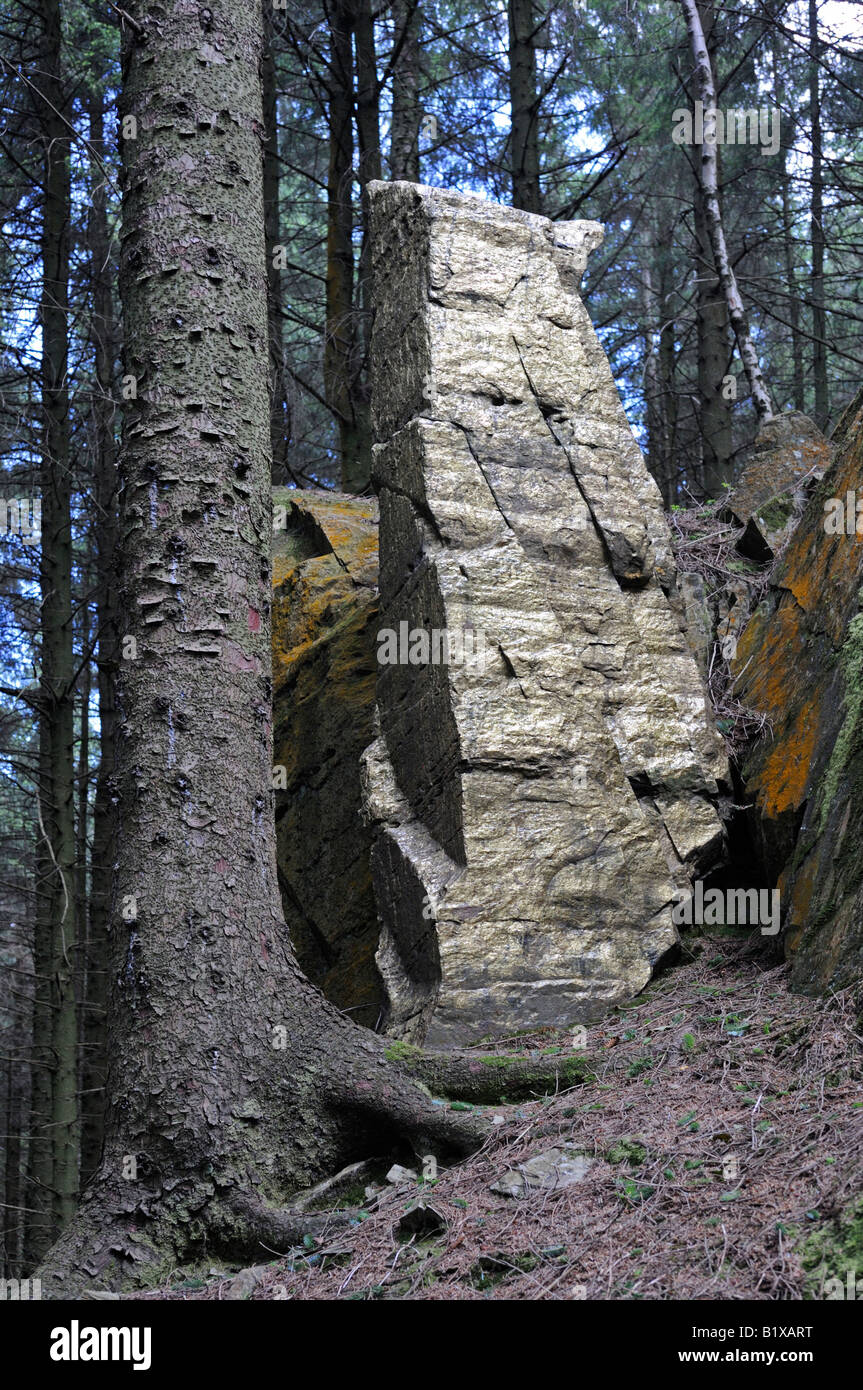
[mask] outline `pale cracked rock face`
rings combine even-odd
[[[461,1043],[493,1029],[588,1021],[645,986],[658,959],[677,939],[671,916],[673,892],[722,856],[723,830],[715,808],[728,766],[680,620],[669,541],[658,492],[629,428],[605,357],[578,293],[581,273],[603,230],[590,222],[557,223],[468,196],[402,182],[370,185],[376,315],[372,343],[375,479],[380,501],[380,630],[402,635],[401,650],[381,638],[377,691],[378,736],[364,758],[366,812],[374,824],[373,877],[382,929],[377,962],[387,991],[386,1031],[436,1044]],[[412,634],[448,630],[455,660],[408,662]]]

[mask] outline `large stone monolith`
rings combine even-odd
[[[642,988],[677,935],[670,916],[674,891],[717,860],[724,840],[716,803],[727,764],[686,639],[659,490],[647,471],[578,289],[588,254],[601,240],[602,228],[590,222],[557,223],[473,197],[406,183],[372,183],[370,190],[375,307],[372,364],[376,486],[380,503],[380,600],[376,737],[365,758],[366,803],[375,834],[371,863],[382,932],[376,959],[387,991],[387,1031],[436,1043],[461,1042],[493,1029],[586,1021]],[[453,649],[447,665],[440,635],[445,631]]]

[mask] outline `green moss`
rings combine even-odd
[[[452,1065],[444,1054],[427,1053],[404,1042],[396,1041],[388,1046],[385,1056],[412,1077],[417,1084],[426,1083],[434,1096],[449,1098],[452,1102],[467,1101],[482,1104],[505,1104],[585,1083],[593,1079],[587,1060],[582,1055],[535,1058],[515,1055],[490,1055],[472,1054],[469,1058],[453,1059]]]
[[[863,615],[857,615],[849,624],[847,636],[840,655],[844,681],[844,716],[841,729],[834,745],[829,764],[820,785],[819,824],[819,833],[823,832],[824,826],[837,792],[840,778],[848,766],[854,742],[859,735],[861,713],[863,709]]]
[[[782,498],[773,498],[763,508],[759,509],[758,517],[769,530],[778,530],[784,527],[793,512],[793,499],[787,496]]]
[[[617,1184],[618,1196],[628,1205],[640,1205],[655,1193],[655,1187],[649,1184],[637,1182],[630,1178],[619,1178]]]
[[[532,1252],[511,1254],[501,1254],[482,1256],[472,1267],[469,1274],[469,1279],[474,1288],[481,1290],[490,1289],[511,1275],[531,1272],[540,1264],[540,1258]]]
[[[637,1059],[631,1064],[627,1070],[627,1075],[631,1077],[637,1077],[645,1071],[650,1070],[653,1065],[653,1057],[649,1055]]]
[[[396,1040],[391,1043],[387,1048],[385,1052],[386,1059],[393,1062],[403,1062],[417,1059],[422,1056],[421,1049],[415,1047],[405,1042]]]
[[[844,1286],[848,1270],[863,1281],[863,1198],[859,1198],[844,1209],[836,1220],[820,1224],[804,1241],[801,1250],[801,1262],[806,1273],[804,1298],[819,1298],[823,1296],[823,1287],[826,1279],[838,1279]]]
[[[609,1163],[614,1164],[627,1163],[634,1167],[641,1166],[646,1160],[648,1151],[645,1145],[636,1139],[624,1137],[616,1142],[606,1153],[606,1158]]]

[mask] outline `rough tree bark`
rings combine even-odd
[[[514,207],[534,213],[541,212],[538,133],[538,113],[539,103],[537,95],[535,36],[536,25],[533,9],[533,0],[508,0],[509,52],[509,76],[511,115],[512,199]]]
[[[397,0],[394,7],[395,21],[395,44],[401,44],[393,69],[392,113],[390,151],[390,176],[393,181],[420,182],[419,138],[422,121],[419,92],[421,53],[420,42],[422,22],[419,5],[412,0]]]
[[[435,1106],[387,1041],[358,1027],[323,999],[298,970],[282,917],[276,873],[271,784],[270,536],[271,529],[266,288],[262,183],[261,13],[259,6],[212,0],[207,9],[180,5],[154,19],[147,0],[126,0],[123,114],[137,118],[137,139],[125,141],[121,274],[127,370],[138,379],[122,447],[125,650],[120,689],[119,830],[109,1009],[109,1092],[103,1160],[75,1219],[47,1258],[41,1272],[45,1297],[65,1297],[91,1285],[141,1287],[198,1253],[255,1259],[262,1243],[283,1249],[322,1221],[284,1207],[293,1192],[346,1163],[408,1143],[444,1158],[471,1150],[488,1132],[482,1117]],[[548,1075],[579,1079],[583,1059],[548,1058]],[[465,1063],[453,1061],[455,1086]]]
[[[823,156],[820,83],[820,44],[818,26],[818,0],[809,0],[808,10],[809,48],[808,76],[809,84],[809,113],[812,148],[810,230],[812,251],[811,268],[812,329],[813,343],[812,371],[814,388],[814,419],[822,430],[827,428],[829,417],[826,346],[826,320],[824,275],[825,241],[823,217]]]
[[[779,34],[772,35],[772,67],[777,106],[781,113],[784,128],[780,152],[781,162],[781,179],[783,254],[785,274],[785,287],[791,331],[792,357],[792,391],[795,410],[805,412],[805,397],[802,336],[800,329],[800,298],[798,293],[793,234],[793,208],[791,174],[789,169],[788,150],[795,148],[796,120],[788,108],[781,64],[781,43]],[[788,131],[789,120],[792,127]]]
[[[78,1186],[77,1009],[75,995],[76,910],[74,875],[75,856],[74,657],[73,649],[71,495],[68,374],[68,299],[70,240],[71,181],[62,66],[62,30],[59,0],[45,0],[42,11],[42,49],[34,84],[43,153],[42,286],[40,312],[42,343],[41,386],[41,459],[42,537],[40,568],[42,644],[39,701],[39,793],[40,837],[37,864],[38,897],[34,960],[37,990],[34,1023],[35,1059],[28,1204],[41,1215],[29,1225],[28,1259],[37,1260],[74,1210]]]
[[[94,187],[88,226],[92,304],[90,335],[94,360],[95,386],[92,404],[95,516],[97,644],[96,656],[99,715],[99,762],[93,811],[93,836],[88,920],[86,925],[82,1087],[81,1180],[85,1183],[96,1169],[101,1149],[105,1076],[105,1021],[107,929],[109,920],[115,835],[114,780],[117,717],[116,684],[120,634],[117,577],[118,514],[115,419],[115,366],[117,350],[113,285],[113,254],[107,214],[107,191],[103,172],[94,158],[92,172]],[[89,139],[91,151],[101,156],[106,152],[102,93],[96,90],[89,97]]]
[[[695,67],[695,85],[698,97],[703,103],[705,137],[700,156],[700,180],[704,198],[704,212],[716,270],[728,307],[728,316],[735,335],[758,419],[760,425],[773,417],[773,408],[751,336],[748,320],[727,249],[719,202],[718,160],[715,122],[716,92],[712,65],[696,0],[681,0],[688,28]]]
[[[352,40],[353,16],[350,0],[331,0],[326,12],[330,35],[330,61],[327,74],[329,154],[327,201],[326,321],[324,355],[324,379],[326,400],[337,423],[341,469],[341,486],[345,492],[362,492],[367,485],[370,473],[371,441],[369,409],[361,394],[361,349],[354,306],[353,206],[352,202],[353,112],[354,93]]]
[[[281,174],[279,147],[274,22],[276,12],[270,0],[262,0],[265,42],[262,73],[265,138],[263,173],[268,287],[268,321],[270,360],[271,441],[273,482],[283,484],[289,480],[288,454],[291,423],[284,360],[283,307],[282,278],[274,249],[281,244],[280,192]]]

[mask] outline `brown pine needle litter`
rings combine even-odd
[[[527,1103],[483,1107],[491,1115],[503,1116],[480,1153],[428,1180],[395,1187],[382,1180],[393,1155],[383,1155],[376,1192],[359,1196],[360,1214],[348,1230],[279,1259],[265,1251],[250,1299],[543,1300],[547,1299],[790,1300],[822,1297],[826,1277],[845,1278],[844,1268],[814,1270],[804,1245],[814,1232],[835,1230],[836,1215],[863,1192],[863,1039],[859,1021],[860,1003],[849,990],[820,1001],[788,993],[787,966],[765,956],[761,937],[702,933],[684,946],[683,963],[667,969],[636,999],[587,1029],[585,1052],[596,1079],[560,1094]],[[531,1157],[563,1146],[594,1159],[584,1180],[561,1190],[533,1190],[522,1198],[492,1193],[490,1185]],[[547,1031],[482,1046],[486,1052],[571,1050],[572,1034]],[[226,1298],[229,1276],[200,1289],[166,1288],[157,1297]],[[412,1234],[398,1227],[419,1201],[432,1208]],[[422,1161],[400,1158],[421,1172]],[[357,1206],[355,1192],[342,1205]]]

